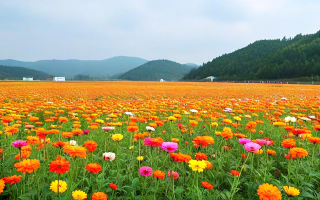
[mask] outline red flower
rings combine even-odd
[[[240,172],[235,170],[231,170],[230,173],[234,176],[239,176],[240,174]]]
[[[110,188],[113,188],[111,189],[116,190],[117,189],[117,185],[112,183],[110,183]]]
[[[202,182],[202,186],[207,189],[213,189],[213,185],[207,182]]]

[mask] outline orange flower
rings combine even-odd
[[[156,178],[163,180],[165,177],[165,173],[159,170],[155,170],[153,173],[153,177]]]
[[[37,144],[39,143],[39,138],[36,136],[27,136],[27,144],[34,144],[32,145]]]
[[[277,152],[273,150],[269,150],[268,148],[267,153],[270,155],[275,155],[276,153]]]
[[[213,185],[207,182],[202,182],[202,186],[207,189],[213,189]]]
[[[138,126],[128,126],[127,129],[128,132],[135,132],[139,130]]]
[[[258,187],[257,194],[258,192],[259,198],[261,200],[281,200],[281,193],[277,187],[271,184],[265,183]]]
[[[86,157],[86,150],[87,152],[86,148],[80,146],[76,146],[66,145],[64,147],[64,152],[68,154],[72,157]]]
[[[295,146],[296,145],[296,141],[294,139],[288,138],[290,139],[284,139],[281,143],[282,146],[286,148],[291,148]]]
[[[206,160],[205,161],[207,165],[206,164],[206,169],[211,169],[213,167],[212,163]]]
[[[191,126],[196,127],[198,124],[198,122],[194,120],[190,120],[189,122]]]
[[[295,148],[291,148],[290,151],[291,158],[295,159],[297,157],[301,158],[306,156],[308,155],[308,151],[302,148],[298,147],[293,147]]]
[[[204,153],[202,153],[198,152],[198,154],[197,152],[195,156],[196,160],[207,160],[207,155]]]
[[[26,151],[28,150],[22,151],[21,149],[21,156],[20,158],[20,153],[16,155],[15,156],[16,161],[17,160],[24,159],[28,158],[31,154],[33,152],[29,151]]]
[[[190,155],[186,155],[179,152],[180,153],[170,153],[171,159],[176,162],[184,162],[188,163],[192,158]]]
[[[69,138],[73,136],[73,133],[71,132],[64,132],[60,135],[65,138]]]
[[[16,167],[18,172],[21,172],[25,174],[26,172],[31,173],[35,170],[39,168],[40,168],[40,164],[39,160],[35,159],[28,159],[24,160],[14,164],[14,167]]]
[[[179,142],[179,139],[177,138],[172,138],[171,141],[177,143]]]
[[[222,133],[221,131],[221,136],[225,138],[227,140],[231,139],[233,136],[232,130],[228,127],[224,127]]]
[[[77,128],[72,130],[73,135],[77,135],[78,136],[83,134],[83,131],[80,129]]]
[[[240,174],[240,172],[235,170],[231,170],[230,172],[232,175],[233,176],[239,176]]]
[[[0,180],[0,195],[2,193],[5,186],[5,181],[1,179]]]
[[[12,185],[21,181],[22,176],[20,175],[16,176],[18,175],[14,175],[9,177],[4,177],[3,179],[5,183],[10,183],[10,185]]]
[[[101,171],[101,166],[99,164],[95,163],[90,163],[86,165],[86,169],[90,172],[96,174]]]
[[[67,144],[66,143],[62,141],[59,141],[52,143],[52,146],[55,147],[61,147],[59,148],[63,147],[65,147],[63,146]]]
[[[103,192],[95,192],[92,196],[92,200],[107,200],[107,195]]]
[[[88,149],[88,150],[93,152],[94,151],[97,149],[97,143],[94,141],[87,141],[84,143],[84,147]]]
[[[315,137],[311,136],[312,137],[307,137],[310,142],[314,144],[316,143],[320,143],[320,138],[319,137]]]
[[[37,117],[30,117],[29,120],[30,122],[34,122],[39,121],[39,118]]]
[[[61,174],[65,173],[69,171],[70,164],[69,160],[68,162],[65,158],[62,158],[58,155],[56,159],[57,160],[52,161],[49,165],[49,171],[51,172],[55,172],[59,174]]]
[[[193,139],[193,143],[199,145],[201,145],[203,147],[208,147],[210,143],[211,144],[214,144],[214,139],[210,136],[197,136],[197,137]]]

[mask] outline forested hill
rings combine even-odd
[[[287,38],[271,40],[261,40],[247,46],[232,53],[226,54],[216,58],[184,76],[182,80],[197,80],[205,78],[209,76],[213,76],[217,78],[217,80],[244,80],[267,79],[277,79],[288,78],[309,77],[314,76],[319,78],[320,74],[320,32],[319,30],[316,34],[303,35],[299,34],[292,38],[287,39]]]
[[[40,71],[29,69],[22,67],[16,67],[6,66],[0,65],[0,80],[9,79],[18,80],[22,80],[23,77],[33,77],[34,80],[44,80],[49,77],[51,76],[41,71]]]
[[[166,60],[157,60],[153,61],[150,61],[119,76],[118,78],[121,79],[125,80],[148,81],[158,81],[161,79],[163,79],[167,81],[176,81],[180,79],[193,68],[192,66],[184,65],[172,61]]]

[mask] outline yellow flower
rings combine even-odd
[[[205,161],[205,160],[200,161],[194,160],[190,160],[189,163],[189,167],[192,168],[193,171],[204,172],[202,171],[206,168],[207,164]]]
[[[138,156],[137,159],[139,161],[141,161],[145,158],[142,156]]]
[[[168,119],[168,121],[176,121],[178,119],[173,116],[170,116]]]
[[[87,194],[84,192],[80,190],[77,190],[72,192],[72,196],[74,200],[83,200],[87,198]]]
[[[212,124],[211,122],[211,127],[217,127],[218,125],[218,123],[217,122],[213,122]]]
[[[134,146],[130,146],[129,149],[129,150],[133,150]]]
[[[300,193],[301,192],[297,189],[293,187],[289,186],[283,186],[284,191],[286,192],[288,196],[293,196],[291,197],[298,196]]]
[[[234,117],[233,117],[235,121],[241,121],[241,118],[238,116]]]
[[[121,134],[114,134],[113,136],[112,134],[112,139],[115,141],[121,141],[123,139],[123,135]]]
[[[53,192],[58,193],[58,186],[59,188],[59,193],[62,193],[66,191],[67,189],[67,183],[64,181],[60,180],[56,180],[52,182],[50,188]]]
[[[263,151],[264,150],[260,149],[254,152],[254,153],[259,155],[260,154],[264,153],[263,152]]]

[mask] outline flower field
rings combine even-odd
[[[231,83],[109,82],[23,82],[0,82],[0,113],[1,117],[0,132],[0,199],[61,199],[70,200],[90,199],[94,200],[115,199],[219,199],[224,200],[259,199],[263,200],[292,199],[320,199],[320,172],[319,168],[320,148],[320,114],[319,107],[320,87],[312,85],[238,84]]]

